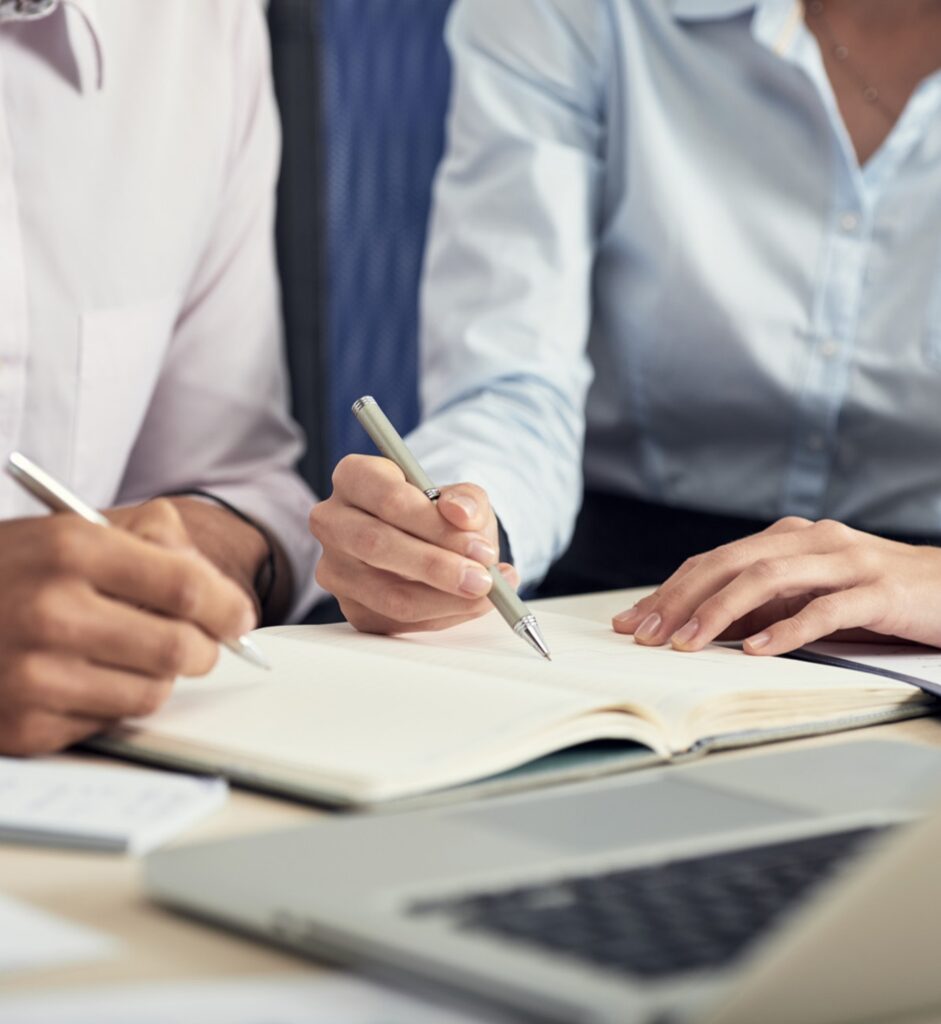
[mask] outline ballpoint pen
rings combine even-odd
[[[9,456],[6,467],[8,474],[29,493],[53,512],[71,512],[92,523],[103,526],[112,526],[108,519],[21,453],[15,452]],[[222,641],[227,648],[258,667],[271,669],[270,663],[263,653],[248,636],[242,636],[235,640]]]
[[[396,430],[372,396],[363,396],[353,404],[352,411],[381,453],[395,463],[404,473],[408,482],[417,487],[434,503],[439,499],[440,491],[427,476]],[[513,631],[545,658],[551,660],[550,653],[534,616],[505,579],[496,565],[488,569],[493,581],[492,588],[487,596]]]

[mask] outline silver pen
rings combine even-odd
[[[404,473],[408,482],[420,489],[433,503],[440,497],[440,491],[427,476],[396,430],[372,396],[364,396],[353,404],[352,411],[381,453],[395,463]],[[550,653],[534,616],[500,572],[495,564],[489,570],[493,583],[488,598],[517,635],[523,639],[547,660],[551,660]]]
[[[9,456],[6,467],[8,474],[28,492],[53,512],[71,512],[92,523],[103,526],[111,526],[110,521],[98,511],[75,495],[65,486],[18,451]],[[227,648],[258,667],[270,669],[271,664],[262,652],[248,636],[243,636],[233,641],[222,641]]]

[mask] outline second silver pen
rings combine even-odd
[[[353,404],[352,411],[381,453],[400,467],[409,483],[417,487],[432,501],[437,501],[441,492],[431,481],[373,397],[365,395]],[[551,661],[550,653],[534,616],[503,576],[496,565],[488,568],[493,582],[488,598],[511,628],[543,657]]]

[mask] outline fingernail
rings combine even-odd
[[[771,634],[766,631],[747,639],[745,643],[750,649],[755,650],[766,646],[771,641]]]
[[[698,633],[700,626],[698,619],[694,618],[689,621],[675,633],[672,639],[673,644],[681,646],[688,644]]]
[[[628,625],[640,618],[642,611],[636,606],[632,608],[624,611],[615,616],[613,621],[619,625]]]
[[[478,597],[488,593],[492,585],[492,577],[477,565],[465,567],[461,580],[460,589],[471,596]]]
[[[645,642],[654,639],[658,632],[662,622],[661,615],[655,612],[646,617],[634,633],[635,638]]]
[[[241,624],[239,628],[238,636],[241,636],[254,630],[257,625],[257,614],[254,608],[248,608],[243,614],[240,620]]]
[[[474,560],[486,566],[494,564],[498,559],[498,553],[492,546],[482,539],[474,539],[469,544],[467,550],[467,555]]]
[[[469,518],[476,517],[478,510],[478,504],[474,499],[466,495],[460,494],[446,494],[445,500],[461,508]]]

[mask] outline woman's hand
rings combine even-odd
[[[792,517],[781,520],[762,532],[687,560],[658,590],[612,620],[615,631],[633,635],[638,643],[657,646],[670,642],[676,649],[695,652],[714,640],[743,640],[746,654],[780,655],[819,639],[839,634],[840,639],[898,638],[941,647],[941,549],[888,541],[829,520],[817,522]]]
[[[441,488],[441,498],[434,504],[417,488],[407,482],[401,470],[387,458],[352,454],[340,461],[333,475],[333,496],[315,506],[310,515],[310,528],[323,547],[317,570],[318,583],[336,596],[347,620],[363,632],[394,634],[413,631],[443,629],[488,613],[493,607],[486,597],[493,584],[488,568],[497,563],[499,546],[497,521],[484,491],[468,482]],[[515,588],[520,580],[512,566],[502,563],[499,570]]]

